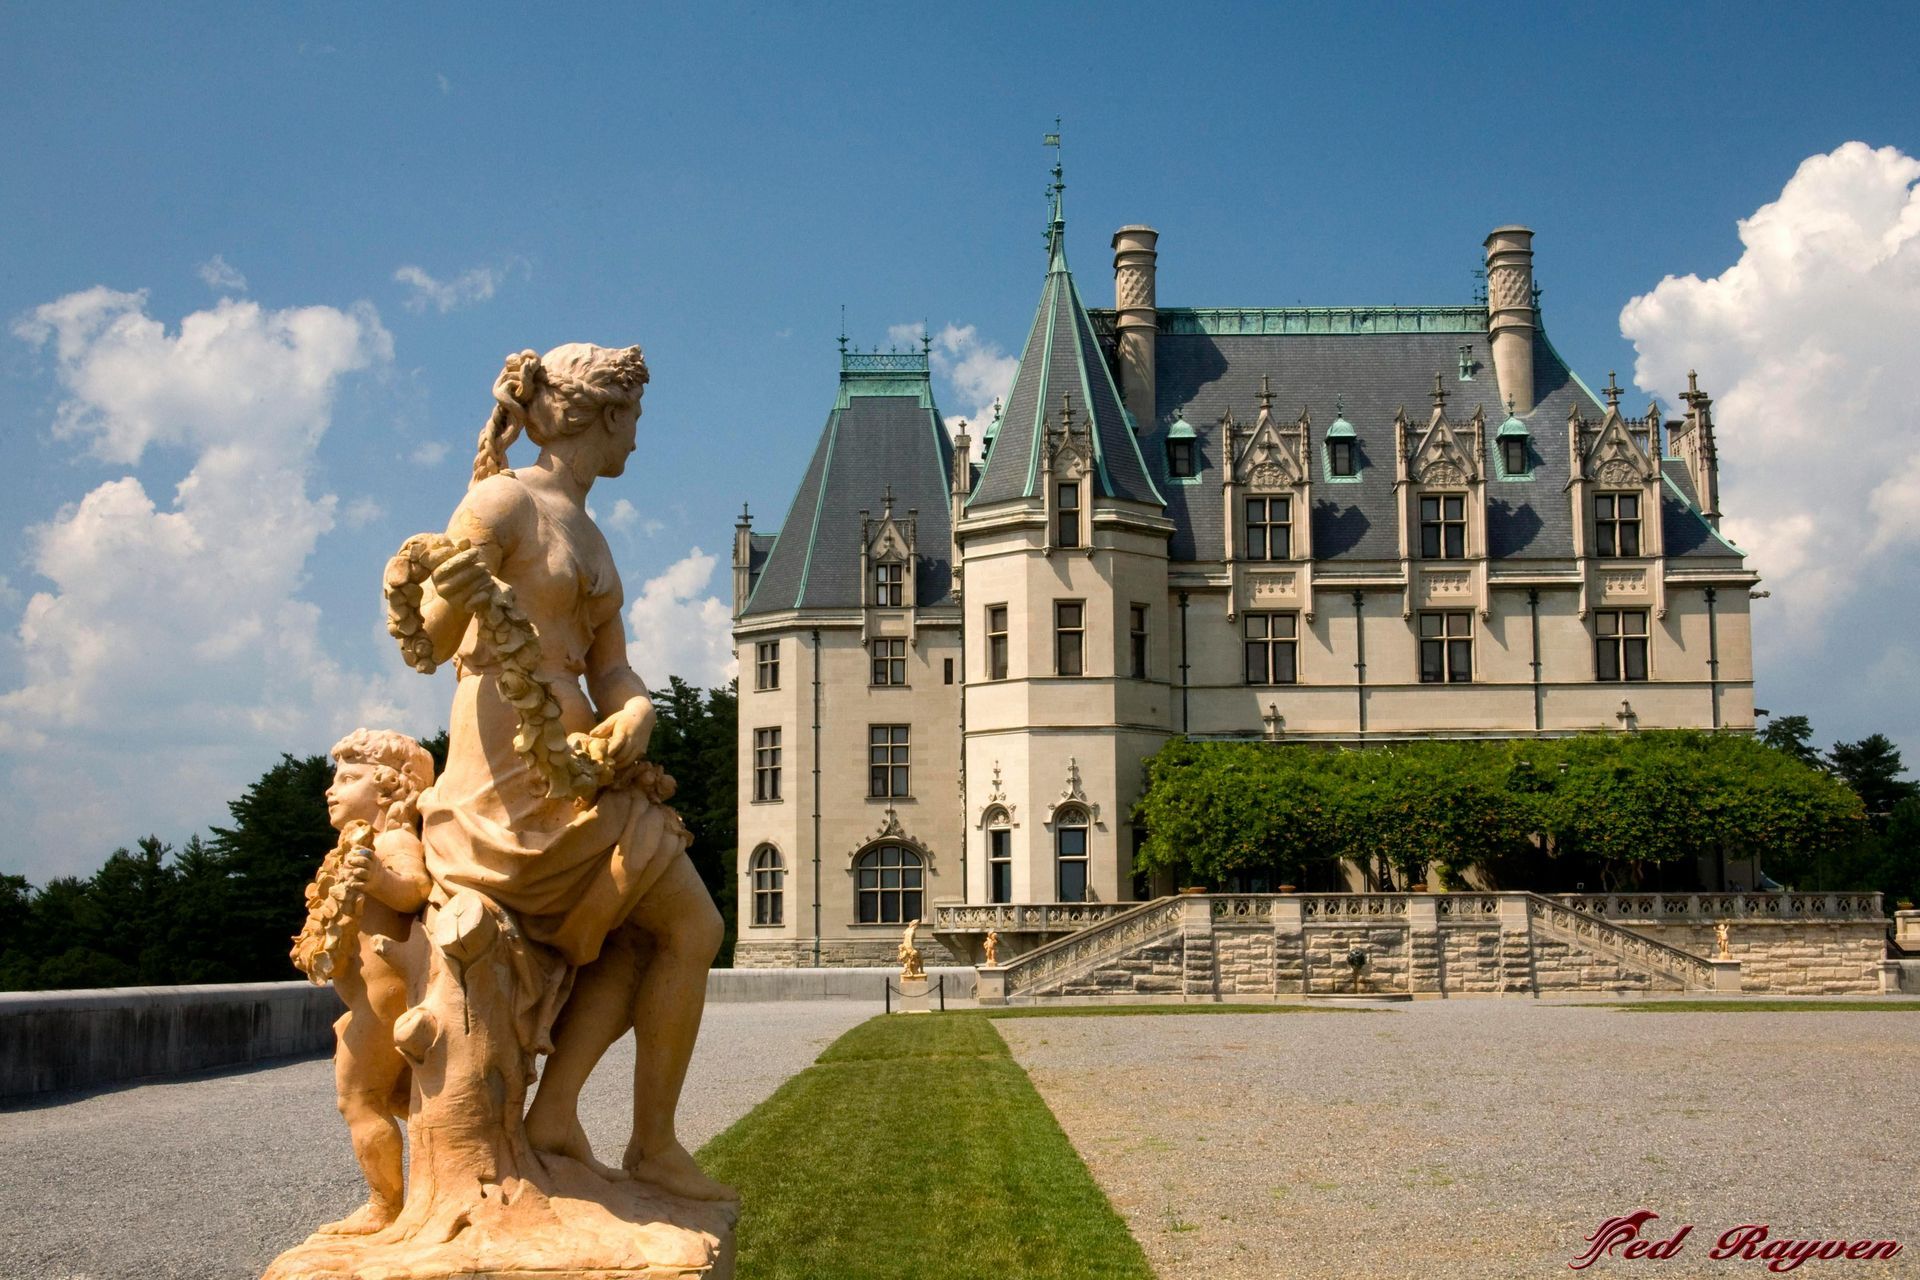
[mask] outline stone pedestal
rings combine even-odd
[[[982,1006],[1002,1006],[1006,1004],[1006,971],[999,966],[983,967],[976,969],[976,1003]]]
[[[1904,950],[1920,952],[1920,910],[1899,910],[1894,913],[1895,925],[1895,942]]]
[[[891,1013],[930,1013],[934,1009],[929,979],[924,976],[910,978],[903,977],[893,980],[895,991],[891,1000]]]
[[[1741,964],[1738,960],[1714,958],[1709,961],[1713,968],[1713,991],[1717,993],[1738,993],[1742,990]]]

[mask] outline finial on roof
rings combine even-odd
[[[1618,386],[1615,371],[1609,370],[1609,384],[1602,390],[1606,396],[1608,407],[1612,409],[1618,409],[1622,389]]]
[[[1270,386],[1270,374],[1262,373],[1261,378],[1261,391],[1258,398],[1263,409],[1270,410],[1273,398]]]
[[[883,490],[883,516],[891,518],[894,501],[890,483]]]
[[[1516,402],[1513,396],[1510,393],[1505,399],[1505,403],[1509,419],[1515,416],[1514,410]]]
[[[930,355],[931,339],[929,331],[929,327],[923,318],[923,332],[921,340],[922,350],[923,357]]]
[[[1688,394],[1698,394],[1697,371],[1690,369],[1688,373]]]
[[[848,339],[846,332],[845,313],[845,306],[843,303],[840,308],[840,333],[838,339],[839,351],[843,357],[847,353]]]
[[[1069,394],[1063,391],[1061,396],[1062,404],[1061,418],[1063,431],[1071,436],[1073,425],[1073,412]]]
[[[1434,376],[1434,389],[1431,395],[1436,413],[1444,410],[1447,398],[1444,386],[1443,373],[1436,372]]]
[[[1343,395],[1336,393],[1336,418],[1344,418],[1344,408]]]
[[[1055,159],[1051,171],[1052,181],[1048,188],[1049,216],[1046,237],[1050,258],[1057,252],[1064,230],[1064,218],[1063,201],[1064,184],[1060,127],[1060,118],[1056,116],[1055,131],[1046,134],[1043,140],[1043,146],[1051,146],[1055,151]]]

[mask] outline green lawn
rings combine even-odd
[[[1188,1004],[1130,1004],[1063,1006],[1040,1005],[990,1008],[977,1010],[980,1015],[992,1019],[1049,1017],[1217,1014],[1360,1013],[1384,1012],[1377,1009],[1301,1004],[1242,1004],[1192,1003]]]
[[[1580,1007],[1602,1007],[1641,1013],[1671,1013],[1834,1012],[1882,1012],[1899,1011],[1920,1012],[1920,1001],[1868,1000],[1818,1000],[1772,999],[1704,1000],[1659,1000],[1631,1003],[1586,1004]]]
[[[973,1012],[873,1018],[839,1038],[817,1061],[699,1153],[703,1169],[741,1189],[743,1209],[738,1238],[740,1280],[1076,1280],[1080,1277],[1153,1280],[1143,1254],[987,1018]]]

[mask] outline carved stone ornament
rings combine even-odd
[[[1472,585],[1471,574],[1465,571],[1427,571],[1421,576],[1429,597],[1440,597],[1463,596],[1471,593]]]
[[[1641,479],[1638,468],[1631,462],[1625,459],[1616,458],[1605,462],[1598,469],[1596,477],[1602,484],[1621,486],[1640,483]]]
[[[1452,461],[1443,459],[1434,461],[1426,465],[1416,477],[1418,483],[1429,486],[1446,487],[1458,487],[1466,484],[1466,476],[1461,467]]]
[[[1646,576],[1643,571],[1632,570],[1630,571],[1609,571],[1602,575],[1602,585],[1603,593],[1608,595],[1623,594],[1643,594],[1646,589]]]
[[[1290,573],[1268,573],[1252,575],[1248,580],[1249,597],[1255,603],[1291,598],[1295,590],[1296,574]]]
[[[1254,466],[1249,473],[1248,484],[1256,490],[1268,490],[1285,488],[1291,484],[1292,478],[1286,468],[1275,462],[1265,462]]]
[[[396,734],[361,730],[333,748],[339,769],[328,809],[342,840],[316,874],[295,959],[315,981],[336,981],[349,1012],[337,1023],[336,1086],[370,1196],[366,1205],[279,1256],[266,1280],[393,1279],[731,1277],[737,1193],[706,1176],[674,1135],[674,1112],[700,1020],[633,1004],[635,983],[676,991],[702,981],[720,940],[712,911],[654,911],[655,894],[706,896],[685,854],[693,837],[670,806],[675,781],[645,756],[652,698],[625,660],[618,571],[585,506],[593,479],[620,475],[633,450],[647,368],[639,349],[572,345],[510,356],[496,382],[469,489],[444,531],[410,539],[384,576],[390,628],[410,665],[424,672],[453,660],[458,678],[446,763],[437,779],[419,746]],[[595,1158],[578,1120],[578,1091],[607,1049],[630,1030],[639,1046],[631,1137],[615,1168]],[[591,648],[606,655],[590,691],[550,656]],[[515,474],[506,451],[523,434],[542,442],[544,466]],[[560,1025],[602,1027],[605,1036],[554,1035]],[[551,427],[570,419],[588,424],[568,434]]]
[[[1043,821],[1047,825],[1052,825],[1058,812],[1064,808],[1073,807],[1083,809],[1088,813],[1090,822],[1096,826],[1100,825],[1100,805],[1088,801],[1083,788],[1076,758],[1069,758],[1066,784],[1058,798],[1049,804]]]
[[[988,804],[981,812],[975,824],[978,829],[985,829],[1001,827],[1018,828],[1020,824],[1017,819],[1017,806],[996,801]]]

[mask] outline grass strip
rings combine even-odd
[[[741,1188],[743,1212],[737,1236],[740,1280],[1079,1280],[1153,1280],[1146,1258],[988,1019],[973,1012],[873,1018],[840,1037],[815,1063],[699,1152],[704,1170]]]
[[[1065,1006],[1036,1005],[991,1008],[978,1010],[978,1015],[991,1019],[1063,1017],[1169,1015],[1326,1013],[1342,1014],[1386,1012],[1380,1009],[1298,1004],[1230,1004],[1197,1003],[1193,1004],[1132,1004]]]
[[[1642,1003],[1599,1003],[1583,1004],[1577,1007],[1609,1008],[1638,1013],[1701,1013],[1816,1012],[1920,1012],[1920,1001],[1885,1001],[1762,999],[1728,1000],[1649,1001]]]

